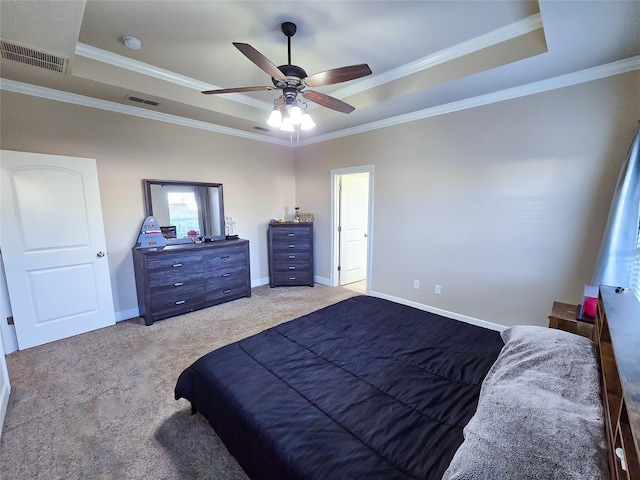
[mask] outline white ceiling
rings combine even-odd
[[[266,120],[277,91],[267,91],[244,94],[204,95],[199,92],[205,89],[271,85],[271,78],[232,46],[232,42],[248,43],[277,65],[287,64],[287,42],[279,27],[283,21],[293,21],[299,28],[292,40],[292,63],[303,67],[310,74],[352,64],[368,63],[374,75],[341,84],[313,89],[336,97],[356,107],[349,115],[309,104],[317,126],[312,132],[301,132],[300,144],[316,141],[579,82],[640,68],[640,1],[293,1],[266,1],[76,0],[62,1],[2,0],[0,4],[1,38],[70,58],[67,73],[56,73],[2,58],[0,65],[2,89],[93,106],[288,145],[289,134],[267,129]],[[124,35],[133,35],[143,42],[142,50],[129,50],[121,41]],[[132,102],[129,95],[160,102],[155,107]]]

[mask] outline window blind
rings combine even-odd
[[[640,302],[640,226],[638,232],[636,239],[636,245],[634,257],[631,269],[631,273],[629,285],[630,289],[634,292]]]

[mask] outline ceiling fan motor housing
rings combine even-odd
[[[272,79],[273,84],[278,88],[286,88],[288,87],[293,88],[300,90],[305,87],[301,80],[307,76],[305,70],[298,66],[294,65],[282,65],[277,68],[288,78],[285,80],[281,80],[273,78]]]

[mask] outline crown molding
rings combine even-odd
[[[630,58],[543,80],[449,103],[373,122],[300,141],[296,146],[303,146],[393,126],[468,109],[549,91],[596,80],[640,69],[640,55]]]
[[[419,72],[481,50],[516,38],[542,28],[542,18],[539,12],[522,20],[436,52],[404,65],[377,75],[371,76],[345,87],[332,92],[332,96],[342,99]]]
[[[295,146],[289,141],[222,126],[215,124],[150,110],[85,96],[6,79],[0,79],[0,90],[23,94],[61,102],[79,105],[102,110],[154,120],[218,133],[285,146]]]
[[[81,43],[77,43],[74,54],[94,60],[165,81],[200,91],[209,90],[220,89],[221,87],[194,79],[180,74],[120,55]],[[260,109],[265,110],[270,110],[274,105],[248,96],[239,94],[223,94],[221,96],[230,100]]]
[[[256,134],[209,123],[98,99],[0,78],[0,90],[8,91],[135,116],[225,134],[294,148],[300,146],[308,145],[388,127],[508,100],[527,96],[588,82],[640,69],[640,55],[630,58],[591,68],[503,90],[440,105],[417,111],[322,135],[292,143],[287,140]]]

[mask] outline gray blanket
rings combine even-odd
[[[585,338],[558,330],[529,326],[516,326],[503,331],[505,346],[483,382],[476,413],[464,430],[465,439],[444,475],[443,480],[483,479],[492,480],[539,479],[574,480],[609,479],[604,428],[604,421],[596,359],[592,343]]]

